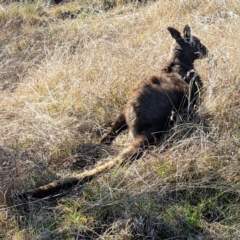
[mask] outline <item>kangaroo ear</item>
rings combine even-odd
[[[187,42],[192,43],[192,40],[191,29],[187,24],[184,28],[183,32],[184,36],[184,40]]]
[[[180,32],[174,28],[170,27],[167,28],[167,29],[170,33],[171,35],[176,41],[180,39],[181,37],[182,39]]]

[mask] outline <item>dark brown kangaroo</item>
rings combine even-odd
[[[31,196],[34,198],[41,198],[55,194],[74,185],[88,181],[97,175],[112,168],[117,164],[122,164],[129,158],[133,157],[141,147],[154,143],[166,130],[171,116],[172,111],[178,113],[182,108],[194,106],[198,101],[199,91],[202,86],[201,78],[195,73],[193,64],[196,59],[201,59],[207,56],[208,49],[201,44],[199,39],[191,35],[190,27],[186,25],[183,32],[183,38],[180,32],[173,28],[169,27],[168,30],[175,41],[173,45],[169,60],[165,67],[161,70],[160,74],[151,77],[134,91],[130,97],[123,112],[118,118],[108,133],[101,139],[101,143],[111,143],[119,133],[128,128],[132,132],[134,139],[130,146],[126,149],[117,157],[91,170],[86,171],[64,179],[56,180],[48,184],[35,189],[31,189],[22,194],[23,197]]]
[[[191,29],[187,24],[183,31],[183,36],[181,36],[180,32],[172,27],[168,27],[168,31],[175,40],[171,51],[169,59],[165,67],[161,70],[159,74],[153,76],[144,82],[131,94],[123,111],[107,134],[99,141],[102,143],[110,144],[121,131],[128,129],[133,134],[134,139],[130,146],[121,153],[122,158],[130,157],[136,154],[138,149],[144,146],[154,143],[156,139],[159,139],[163,133],[167,130],[172,112],[178,113],[182,109],[188,106],[193,106],[197,103],[200,90],[202,86],[202,82],[200,78],[196,73],[194,69],[194,61],[197,59],[201,59],[206,57],[208,52],[207,48],[203,45],[197,37],[191,35]]]

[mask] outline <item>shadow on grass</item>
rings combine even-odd
[[[157,186],[158,190],[153,190],[149,189],[144,192],[137,194],[124,188],[119,190],[117,186],[119,182],[125,176],[117,176],[119,179],[112,181],[108,179],[108,184],[101,184],[101,180],[96,179],[93,181],[89,180],[87,184],[83,183],[79,183],[70,189],[63,190],[53,196],[38,200],[29,201],[25,199],[15,198],[15,207],[10,207],[20,229],[25,232],[28,238],[45,239],[215,239],[223,236],[211,232],[206,225],[220,222],[224,225],[231,225],[237,222],[237,214],[230,218],[229,211],[240,203],[240,195],[236,192],[227,191],[224,183],[221,188],[214,189],[210,186],[219,185],[218,179],[210,179],[209,186],[205,186],[197,185],[193,188],[188,186],[187,182],[183,182],[183,187],[179,187],[182,183],[168,183],[168,187],[164,186]],[[91,169],[97,164],[101,165],[109,157],[118,155],[117,147],[105,146],[89,143],[85,143],[76,151],[74,155],[58,162],[57,168],[62,168],[80,171]],[[177,134],[174,135],[174,128],[171,134],[175,136],[165,148],[160,149],[161,154],[171,146],[171,142],[180,138],[188,138],[195,129],[199,127],[194,124],[195,128],[191,127],[191,132],[185,127],[180,131],[178,125]],[[101,174],[102,179],[113,175]],[[114,188],[113,184],[117,184]]]
[[[150,191],[139,194],[132,194],[125,190],[121,195],[111,192],[111,198],[109,198],[110,191],[114,191],[113,189],[106,189],[97,191],[90,183],[89,186],[78,186],[62,198],[52,198],[24,203],[17,201],[15,207],[10,212],[15,215],[19,228],[26,232],[26,236],[36,237],[34,239],[227,239],[234,239],[239,233],[230,232],[226,231],[224,236],[213,232],[208,229],[211,225],[218,224],[224,226],[230,226],[236,224],[238,220],[238,214],[234,214],[234,208],[240,204],[240,197],[238,193],[224,191],[210,187],[206,188],[198,187],[181,189],[176,186],[164,191]],[[98,194],[106,194],[105,201],[99,201]],[[95,190],[95,194],[91,192]]]

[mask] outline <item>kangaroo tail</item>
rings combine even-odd
[[[99,166],[98,166],[91,170],[86,171],[82,173],[77,174],[70,177],[65,178],[58,180],[56,180],[46,185],[39,187],[40,188],[31,189],[23,193],[22,196],[25,198],[29,197],[34,198],[44,198],[58,193],[63,190],[70,188],[79,183],[84,183],[89,181],[95,176],[114,167],[116,165],[121,165],[126,159],[127,158],[123,159],[120,155],[112,160]]]
[[[73,187],[73,186],[78,184],[82,184],[89,181],[94,177],[114,167],[114,166],[123,164],[126,160],[131,159],[139,155],[137,149],[142,145],[142,141],[136,140],[128,147],[118,156],[112,160],[99,166],[98,166],[91,170],[85,171],[81,173],[74,175],[73,176],[54,181],[46,185],[33,189],[28,190],[22,194],[21,193],[21,197],[26,198],[30,197],[33,198],[45,198],[45,197],[54,195],[69,188]]]

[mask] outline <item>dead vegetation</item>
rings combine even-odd
[[[0,13],[1,24],[0,47],[0,86],[1,90],[0,107],[0,238],[7,239],[166,239],[240,239],[239,207],[240,203],[239,130],[240,101],[239,58],[240,60],[239,41],[240,10],[238,1],[149,1],[144,4],[119,2],[108,11],[100,7],[103,2],[99,0],[80,5],[76,2],[48,6],[45,2],[1,4]],[[204,82],[204,94],[199,115],[192,119],[185,118],[175,126],[160,145],[148,149],[141,159],[101,175],[86,185],[76,187],[62,197],[28,203],[14,197],[14,193],[43,185],[60,178],[65,177],[111,160],[128,142],[126,134],[121,135],[111,147],[94,145],[91,140],[100,138],[121,111],[129,94],[145,76],[159,69],[166,60],[172,40],[165,27],[171,26],[181,29],[185,24],[189,24],[194,32],[210,50],[211,57],[195,65]],[[75,12],[80,9],[86,9],[73,17],[60,18],[62,12]]]

